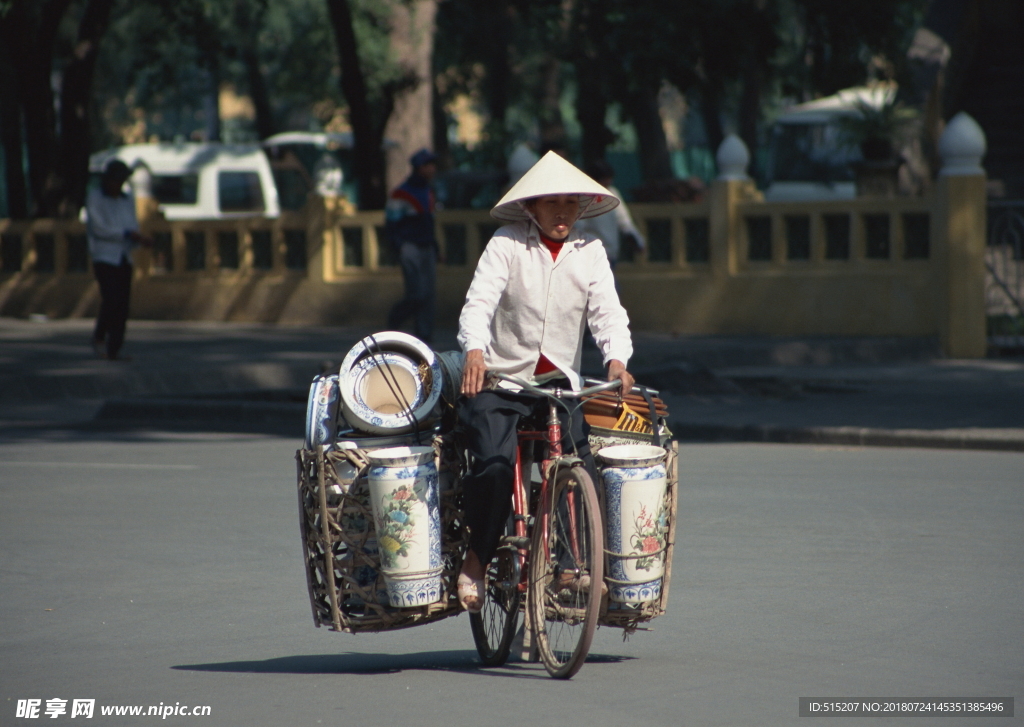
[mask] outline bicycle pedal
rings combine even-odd
[[[523,536],[503,536],[500,541],[501,545],[510,546],[517,549],[525,549],[529,547],[530,541],[529,537]]]

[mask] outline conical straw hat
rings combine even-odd
[[[605,188],[553,151],[549,151],[511,188],[491,211],[491,216],[502,221],[515,221],[531,219],[521,204],[531,198],[551,195],[574,194],[579,195],[581,218],[595,217],[610,211],[619,205],[620,201]]]

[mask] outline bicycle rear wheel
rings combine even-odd
[[[540,505],[532,539],[528,601],[534,635],[540,655],[550,675],[556,678],[570,678],[582,667],[590,647],[598,620],[603,582],[604,540],[598,500],[592,479],[582,466],[558,471],[544,501]]]
[[[518,589],[520,573],[517,549],[505,537],[487,569],[487,583],[484,607],[479,614],[470,614],[470,622],[475,644],[484,666],[500,666],[507,661],[516,631],[521,600],[521,595]],[[514,536],[511,517],[506,532]]]

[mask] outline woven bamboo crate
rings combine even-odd
[[[299,512],[307,586],[315,625],[350,633],[394,630],[439,620],[462,612],[456,594],[456,585],[467,543],[459,502],[461,475],[450,440],[439,436],[433,442],[441,487],[440,497],[442,538],[442,599],[434,604],[408,608],[395,608],[388,605],[377,553],[366,478],[367,463],[365,450],[331,451],[325,454],[321,449],[297,451]],[[339,468],[358,473],[350,485],[342,486],[349,478],[339,477]]]

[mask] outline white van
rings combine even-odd
[[[90,158],[90,172],[98,175],[112,158],[120,159],[133,170],[131,184],[136,196],[148,194],[156,200],[167,220],[228,219],[257,216],[275,218],[281,213],[278,196],[269,160],[259,144],[183,143],[160,143],[122,146],[94,154]]]
[[[766,173],[768,185],[764,193],[766,201],[852,199],[857,195],[853,165],[862,160],[860,149],[843,143],[838,120],[858,113],[859,104],[864,103],[880,108],[891,101],[896,92],[894,84],[846,89],[834,95],[790,107],[776,119],[772,129]]]

